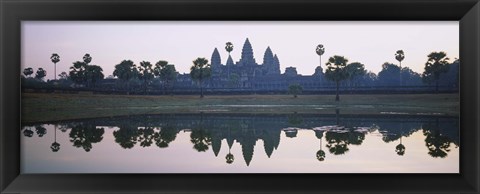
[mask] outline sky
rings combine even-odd
[[[402,67],[410,67],[414,72],[422,73],[429,53],[440,51],[446,52],[451,61],[459,57],[459,21],[386,21],[380,22],[340,21],[22,21],[21,68],[32,67],[35,71],[40,67],[47,71],[47,79],[53,79],[54,66],[50,59],[52,53],[60,54],[60,61],[56,66],[57,75],[63,71],[68,72],[74,61],[82,61],[82,57],[88,52],[92,57],[92,64],[102,66],[105,76],[112,75],[115,65],[124,60],[131,60],[137,65],[142,61],[148,61],[154,64],[160,60],[165,60],[174,65],[179,73],[188,73],[193,61],[200,56],[210,60],[213,50],[217,47],[221,56],[222,64],[226,63],[228,55],[224,48],[226,42],[232,42],[234,46],[231,56],[236,63],[240,59],[242,47],[247,37],[251,42],[256,63],[262,64],[265,50],[269,46],[274,54],[278,56],[282,74],[286,67],[296,67],[298,74],[311,75],[319,64],[319,57],[315,51],[317,44],[325,45],[325,52],[321,59],[323,69],[329,57],[336,55],[344,56],[351,62],[362,62],[366,69],[375,73],[380,72],[383,62],[398,63],[395,58],[395,51],[402,49],[405,53],[405,58],[402,62]]]

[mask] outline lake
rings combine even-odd
[[[427,115],[406,115],[396,114],[374,115],[342,115],[338,109],[334,114],[224,114],[218,113],[138,115],[33,123],[22,123],[21,142],[21,173],[29,173],[459,173],[459,117]]]

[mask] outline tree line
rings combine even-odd
[[[346,57],[338,55],[331,56],[325,64],[325,72],[320,71],[322,66],[321,58],[325,51],[325,47],[321,44],[316,47],[316,52],[320,57],[320,64],[317,68],[315,75],[319,75],[329,81],[326,85],[330,85],[336,87],[336,96],[335,100],[339,102],[339,88],[343,86],[350,87],[371,86],[369,87],[384,86],[393,86],[397,87],[410,86],[421,86],[425,84],[435,84],[435,91],[439,92],[439,84],[447,85],[450,87],[458,87],[458,72],[459,60],[450,63],[446,53],[442,51],[438,52],[433,52],[429,54],[422,74],[417,73],[407,67],[402,67],[401,63],[405,58],[405,54],[403,50],[398,50],[395,54],[395,59],[400,63],[397,65],[392,63],[386,62],[382,65],[382,70],[377,74],[365,69],[365,65],[359,62],[348,63],[349,61]],[[162,88],[163,94],[166,94],[167,89],[172,89],[172,83],[176,81],[178,74],[174,65],[164,60],[160,60],[154,64],[148,61],[142,61],[138,66],[132,60],[124,60],[115,66],[112,76],[107,77],[107,79],[117,78],[120,82],[116,87],[126,91],[128,95],[131,90],[131,85],[141,86],[144,94],[148,94],[148,88],[152,85]],[[87,53],[83,57],[82,61],[73,62],[69,72],[62,72],[58,75],[60,79],[51,80],[47,81],[47,85],[59,85],[68,86],[76,88],[84,87],[89,88],[96,88],[99,81],[106,79],[103,70],[100,66],[91,64],[92,59],[91,55]],[[212,74],[211,66],[206,58],[199,57],[193,61],[190,70],[190,78],[197,83],[199,87],[200,97],[204,96],[204,82],[210,78]],[[44,79],[47,74],[46,70],[39,67],[35,74],[32,68],[28,67],[23,70],[24,86],[34,86],[45,85]],[[297,83],[292,83],[288,88],[288,92],[296,97],[302,92],[303,88]],[[55,67],[55,75],[56,73],[56,65],[60,60],[60,56],[56,53],[52,53],[51,60]],[[233,44],[227,41],[225,50],[230,53],[233,49]]]
[[[326,64],[326,70],[324,75],[326,79],[334,82],[336,87],[336,96],[335,100],[339,102],[339,91],[340,83],[343,81],[349,80],[351,84],[355,83],[360,84],[370,81],[371,83],[381,81],[384,86],[402,86],[408,83],[409,85],[420,84],[421,79],[423,83],[430,84],[435,83],[435,91],[438,92],[441,75],[448,72],[452,64],[450,63],[446,53],[442,51],[430,53],[424,67],[424,71],[421,75],[413,71],[407,67],[402,68],[401,63],[405,58],[405,54],[403,50],[398,50],[395,54],[395,59],[399,62],[398,66],[389,62],[385,62],[382,66],[382,70],[376,75],[373,73],[366,70],[364,64],[357,62],[348,63],[349,60],[343,56],[335,55],[329,58]],[[321,57],[325,51],[325,47],[321,44],[316,47],[316,52],[320,57],[320,68],[321,66]],[[458,66],[456,71],[454,74],[449,76],[455,78],[453,83],[458,83]],[[457,67],[459,63],[459,60],[455,60]]]
[[[386,143],[397,142],[394,152],[400,156],[404,156],[406,152],[406,147],[402,142],[402,138],[406,138],[419,130],[424,136],[424,142],[430,156],[436,158],[446,158],[452,146],[459,147],[458,134],[446,132],[445,122],[441,122],[438,118],[426,120],[422,122],[400,127],[394,122],[373,123],[372,127],[362,131],[356,126],[360,123],[339,122],[337,111],[336,126],[327,125],[332,129],[322,130],[308,129],[313,131],[320,144],[316,156],[319,161],[325,161],[325,147],[332,155],[342,155],[347,153],[351,145],[362,145],[368,133],[378,131],[382,136],[382,141]],[[254,125],[246,121],[247,124],[228,120],[218,120],[214,117],[204,119],[202,115],[189,126],[190,132],[190,141],[193,145],[192,148],[198,152],[205,152],[211,149],[218,155],[223,139],[228,143],[229,154],[225,157],[228,164],[233,162],[234,158],[230,151],[234,142],[239,142],[244,147],[249,149],[242,149],[242,153],[247,160],[247,165],[252,160],[254,143],[261,138],[265,143],[264,147],[268,157],[272,155],[273,149],[277,149],[280,142],[280,137],[282,130],[287,138],[296,138],[298,131],[305,122],[302,116],[295,113],[288,116],[288,121],[285,125],[290,127],[281,129],[267,128],[258,129],[250,128],[238,130],[240,125]],[[178,125],[170,119],[166,121],[158,118],[149,118],[145,116],[136,116],[127,120],[121,118],[115,125],[118,129],[113,130],[114,141],[123,149],[131,149],[138,145],[143,148],[154,146],[162,149],[169,148],[171,143],[175,141],[178,133],[187,127]],[[93,145],[102,141],[106,131],[105,127],[100,127],[94,120],[68,123],[54,124],[54,138],[50,148],[54,152],[58,152],[61,144],[56,140],[57,132],[68,133],[69,141],[74,147],[84,149],[87,153],[93,149]],[[47,133],[45,126],[41,124],[22,127],[22,134],[28,138],[34,137],[35,133],[40,138],[44,137]],[[326,145],[322,146],[322,139],[326,140]],[[257,135],[252,135],[255,130]],[[212,127],[211,123],[216,123]]]

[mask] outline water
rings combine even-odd
[[[418,115],[414,116],[398,115],[365,116],[353,115],[306,115],[293,113],[285,115],[219,114],[187,114],[145,115],[36,123],[23,123],[21,135],[21,173],[459,173],[459,121],[457,117]]]

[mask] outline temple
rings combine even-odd
[[[246,91],[283,91],[287,90],[290,84],[300,84],[306,90],[321,87],[323,82],[323,71],[321,66],[315,65],[311,67],[316,67],[314,75],[304,76],[297,73],[296,68],[291,66],[286,68],[283,75],[280,70],[280,61],[278,56],[274,53],[270,47],[267,47],[263,56],[263,60],[260,65],[254,57],[254,52],[250,40],[247,38],[244,43],[241,52],[241,57],[237,62],[229,55],[228,59],[223,63],[218,49],[214,48],[213,52],[210,59],[212,74],[211,78],[204,81],[205,88],[213,90]],[[196,87],[195,83],[191,79],[189,74],[183,74],[178,77],[176,85],[176,89],[186,89]]]

